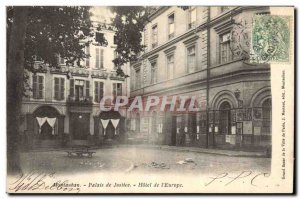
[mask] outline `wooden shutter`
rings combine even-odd
[[[59,78],[54,78],[54,98],[55,100],[59,100]]]
[[[94,82],[95,86],[94,88],[95,88],[94,92],[95,96],[95,102],[99,102],[99,84],[98,83],[100,82]]]
[[[114,97],[117,96],[117,83],[113,83],[113,95]]]
[[[74,97],[74,79],[70,79],[70,96]]]
[[[99,49],[100,48],[96,48],[96,60],[95,65],[96,63],[95,68],[99,68],[100,60],[99,61],[100,56],[99,52],[100,54]]]
[[[104,93],[103,89],[104,85],[104,83],[102,82],[100,82],[100,87],[99,91],[100,89],[99,94],[100,95],[99,99],[100,97],[99,102],[100,102],[103,97]]]
[[[64,78],[60,78],[61,82],[60,80],[60,100],[63,100],[64,98],[65,84],[65,79]]]
[[[33,98],[36,99],[37,97],[37,76],[35,75],[34,74],[32,78],[33,80],[33,85],[32,83],[33,91]]]
[[[104,49],[101,49],[100,52],[100,67],[101,69],[104,68]]]
[[[85,82],[85,96],[88,97],[90,96],[90,83],[87,79]]]
[[[41,99],[43,98],[43,87],[44,77],[42,76],[38,76],[38,98]]]

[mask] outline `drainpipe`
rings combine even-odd
[[[209,146],[209,89],[210,71],[210,10],[211,12],[210,7],[206,8],[208,9],[207,26],[207,71],[206,86],[207,84],[206,93],[206,112],[207,110],[206,119],[206,148],[210,147]],[[212,130],[213,132],[213,129]]]

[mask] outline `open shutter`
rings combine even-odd
[[[94,82],[95,86],[94,88],[95,88],[94,92],[95,96],[95,102],[99,102],[99,84],[98,83],[100,82]]]
[[[101,69],[104,68],[104,51],[102,48],[100,51],[100,67]]]
[[[59,78],[54,78],[54,98],[55,100],[59,100]]]
[[[103,97],[104,93],[103,95],[104,92],[103,91],[104,83],[102,82],[100,82],[100,90],[99,95],[100,95],[99,99],[100,97],[99,102],[100,102]]]
[[[43,87],[44,77],[42,76],[38,76],[38,98],[41,99],[43,98]]]
[[[33,85],[32,83],[33,91],[33,98],[35,98],[36,100],[37,96],[37,76],[35,75],[33,75]]]
[[[60,83],[60,99],[63,100],[64,100],[64,96],[65,86],[65,79],[64,78],[60,78],[61,82]]]
[[[70,79],[70,96],[74,97],[74,79]]]
[[[89,97],[90,95],[90,83],[87,79],[85,82],[85,93],[86,97]]]

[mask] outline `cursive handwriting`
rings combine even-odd
[[[267,179],[270,175],[269,173],[256,173],[252,171],[242,171],[242,172],[235,174],[231,174],[227,172],[221,173],[216,176],[212,177],[210,177],[211,180],[205,184],[205,186],[209,186],[215,184],[227,186],[235,182],[244,184],[244,183],[248,182],[250,185],[255,186],[269,186],[265,184],[265,183]]]
[[[32,170],[32,171],[28,173],[22,174],[12,183],[10,185],[9,190],[11,190],[15,192],[34,191],[40,191],[38,190],[47,191],[62,192],[79,193],[80,191],[80,185],[76,184],[78,186],[66,186],[70,184],[72,185],[75,183],[71,183],[67,180],[54,180],[55,178],[55,172],[49,173],[39,171],[35,170]]]

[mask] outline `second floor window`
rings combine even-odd
[[[152,28],[152,48],[155,48],[158,44],[158,29],[157,25],[154,25]]]
[[[95,83],[94,81],[94,93],[95,97],[94,101],[97,103],[101,103],[100,102],[103,97],[103,92],[104,94],[103,90],[103,86],[104,84],[105,83],[101,82],[96,81]]]
[[[32,76],[33,82],[33,86],[32,84],[33,92],[33,98],[36,99],[43,99],[44,83],[44,76],[38,75],[34,75]]]
[[[64,98],[65,88],[65,80],[66,79],[62,78],[55,77],[54,80],[54,99],[57,100],[64,100],[65,96]]]
[[[170,79],[174,78],[174,56],[173,54],[168,56],[167,57],[167,78]]]
[[[193,28],[196,26],[196,21],[197,15],[196,8],[197,7],[193,6],[191,8],[190,6],[189,13],[189,22],[188,26],[190,28],[188,29]]]
[[[122,96],[122,83],[113,83],[113,96]]]
[[[76,101],[85,100],[87,96],[88,97],[90,96],[89,92],[90,88],[90,84],[88,80],[70,79],[70,97],[74,100]]]
[[[175,36],[175,17],[174,13],[169,16],[168,17],[168,38],[171,39]]]
[[[192,47],[187,48],[187,69],[188,73],[192,73],[196,71],[196,53],[195,46],[190,46]]]
[[[230,33],[225,33],[227,34],[220,35],[220,46],[219,44],[220,48],[220,62],[221,64],[224,63],[228,62],[232,60],[232,53],[230,47]]]
[[[152,62],[151,65],[151,79],[150,84],[153,84],[157,82],[157,65],[156,61],[154,62]]]
[[[96,59],[95,68],[98,69],[103,69],[104,67],[104,49],[102,49],[96,48]]]

